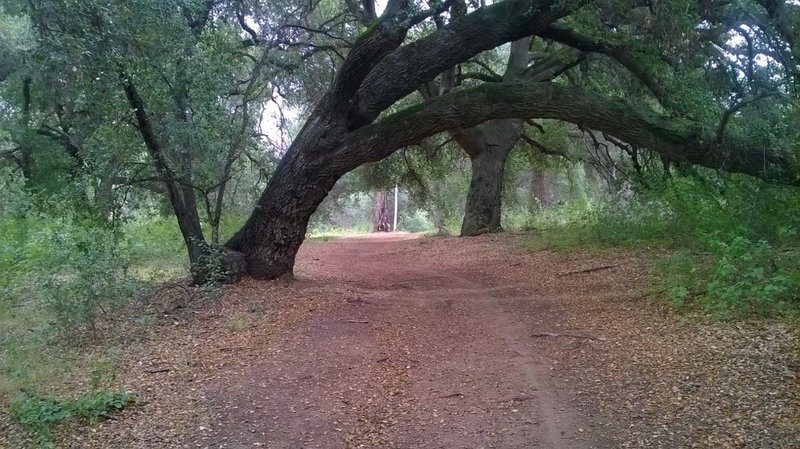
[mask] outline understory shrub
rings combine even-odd
[[[113,393],[95,392],[84,395],[74,400],[64,400],[51,397],[43,397],[30,392],[22,392],[11,404],[11,415],[30,432],[37,445],[42,448],[54,448],[53,431],[55,426],[73,419],[94,419],[107,418],[111,412],[122,410],[134,401],[134,397],[128,392],[117,392]]]
[[[795,188],[769,184],[743,176],[719,175],[707,170],[695,176],[675,177],[641,190],[633,198],[585,206],[582,211],[576,211],[565,205],[563,214],[558,208],[542,214],[535,223],[536,232],[530,242],[531,249],[564,249],[600,247],[635,247],[656,246],[673,250],[673,255],[659,264],[664,281],[663,290],[673,304],[697,306],[720,317],[748,313],[790,315],[800,310],[800,258],[798,252],[800,221],[800,191]]]
[[[754,241],[742,236],[723,237],[716,233],[707,238],[708,254],[693,256],[686,251],[673,255],[663,266],[663,270],[667,275],[664,290],[668,299],[677,305],[694,304],[719,316],[726,317],[749,313],[764,315],[796,315],[800,309],[800,255],[797,249],[778,249],[765,240]]]

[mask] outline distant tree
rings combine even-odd
[[[391,219],[387,199],[387,195],[385,191],[375,192],[373,220],[373,232],[388,232],[392,231],[391,226]]]

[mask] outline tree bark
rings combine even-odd
[[[465,207],[465,212],[460,233],[461,236],[473,236],[488,233],[501,231],[502,201],[502,192],[505,164],[510,148],[490,148],[470,156],[472,170],[472,174]]]
[[[455,140],[470,157],[471,165],[471,179],[465,206],[465,212],[460,233],[461,236],[472,236],[501,231],[502,197],[505,164],[508,156],[521,135],[522,121],[517,119],[491,120],[474,128],[450,131]]]
[[[382,191],[376,193],[375,200],[375,204],[373,216],[373,232],[391,232],[391,225],[387,200],[387,196],[386,192]]]
[[[225,245],[227,248],[244,254],[248,274],[257,279],[274,279],[287,276],[292,276],[296,253],[304,239],[310,217],[338,180],[345,172],[311,161],[303,152],[290,150],[278,165],[266,189],[256,204],[254,211],[245,224]]]
[[[551,0],[508,0],[503,2],[479,9],[460,20],[408,45],[400,46],[414,20],[404,20],[395,8],[388,8],[376,25],[359,38],[339,70],[330,90],[315,109],[280,163],[246,223],[226,244],[227,248],[244,253],[249,274],[255,278],[270,279],[292,275],[296,252],[304,239],[310,217],[340,177],[363,163],[382,159],[404,145],[372,149],[367,146],[379,129],[371,125],[382,111],[447,69],[472,57],[479,52],[530,35],[579,7],[585,0],[558,2]]]
[[[472,176],[465,206],[465,211],[460,236],[470,236],[501,231],[502,199],[505,163],[510,152],[523,135],[523,121],[518,119],[503,119],[490,121],[469,129],[449,132],[471,159]],[[530,81],[539,81],[551,79],[576,63],[578,59],[573,55],[557,55],[536,62],[530,66],[529,50],[531,38],[524,38],[512,43],[507,64],[502,81],[506,82],[522,79]]]
[[[28,75],[23,80],[23,84],[22,89],[23,99],[21,123],[24,129],[28,130],[30,126],[31,116],[31,88],[32,80]],[[33,182],[32,157],[32,150],[30,142],[25,142],[20,145],[20,167],[24,177],[28,183]]]

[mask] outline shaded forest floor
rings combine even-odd
[[[677,314],[648,294],[653,284],[651,265],[646,252],[559,253],[526,251],[526,236],[506,234],[464,239],[445,237],[407,239],[402,235],[306,243],[298,257],[295,283],[245,281],[229,288],[218,301],[164,294],[162,315],[147,337],[129,345],[120,360],[115,386],[135,393],[139,403],[109,420],[82,424],[61,432],[59,447],[390,448],[444,448],[795,447],[800,438],[800,341],[797,329],[779,321],[753,320],[728,323]],[[0,445],[19,448],[25,440],[4,414],[0,423]]]

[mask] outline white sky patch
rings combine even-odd
[[[737,55],[722,50],[727,59],[738,66],[742,72],[740,73],[740,77],[744,77],[744,67],[747,63],[745,56]],[[740,33],[734,30],[729,31],[728,45],[737,47],[746,45],[746,40]],[[775,62],[775,60],[761,53],[758,53],[754,55],[753,61],[754,65],[763,68],[768,67],[771,62]],[[748,25],[741,25],[742,29],[751,34],[752,30]]]
[[[269,146],[271,150],[280,155],[285,153],[294,138],[291,131],[296,128],[297,123],[301,119],[299,110],[286,105],[282,97],[276,95],[273,99],[267,102],[263,107],[259,125],[260,131],[262,135],[261,140]]]
[[[386,7],[387,3],[388,0],[375,0],[375,7],[376,13],[379,17],[383,13]]]

